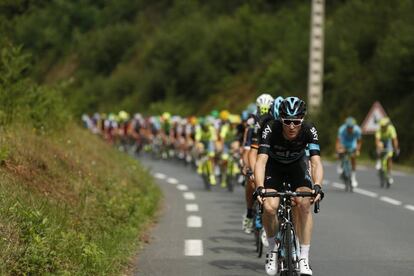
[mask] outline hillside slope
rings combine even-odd
[[[136,253],[140,233],[151,218],[157,208],[161,194],[152,181],[150,176],[136,161],[112,148],[98,138],[74,125],[68,126],[64,132],[59,134],[37,134],[31,129],[16,125],[1,133],[0,162],[0,237],[0,274],[5,275],[28,274],[32,275],[59,274],[82,275],[119,275],[128,263],[129,258]]]

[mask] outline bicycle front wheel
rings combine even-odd
[[[293,276],[294,274],[293,258],[292,243],[292,238],[293,240],[292,233],[292,225],[288,223],[287,225],[286,223],[286,227],[284,235],[284,239],[283,243],[286,251],[285,262],[285,263],[287,270],[285,275],[289,276]]]

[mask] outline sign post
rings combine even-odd
[[[375,101],[364,120],[361,126],[362,134],[374,134],[379,127],[379,120],[385,117],[387,117],[387,115],[381,104],[377,101]]]

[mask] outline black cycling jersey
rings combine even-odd
[[[282,135],[283,127],[280,121],[271,120],[263,127],[261,143],[259,149],[259,154],[267,154],[274,160],[280,163],[289,164],[301,159],[301,157],[305,155],[305,149],[308,143],[309,145],[309,152],[310,156],[316,155],[320,155],[320,149],[317,130],[313,124],[309,122],[304,122],[297,136],[294,140],[288,140]]]
[[[265,114],[265,115],[258,117],[256,117],[256,121],[253,133],[252,140],[252,145],[257,145],[257,147],[252,147],[254,148],[258,148],[259,144],[260,146],[261,137],[263,126],[265,126],[268,122],[272,120],[274,118],[269,114]]]
[[[246,124],[241,123],[237,125],[236,128],[237,131],[236,140],[239,141],[240,145],[242,145],[245,131],[246,126],[244,125]]]

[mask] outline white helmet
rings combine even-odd
[[[268,94],[262,94],[257,98],[256,103],[256,104],[259,116],[260,115],[264,115],[268,113],[269,113],[270,110],[274,100],[272,96]]]

